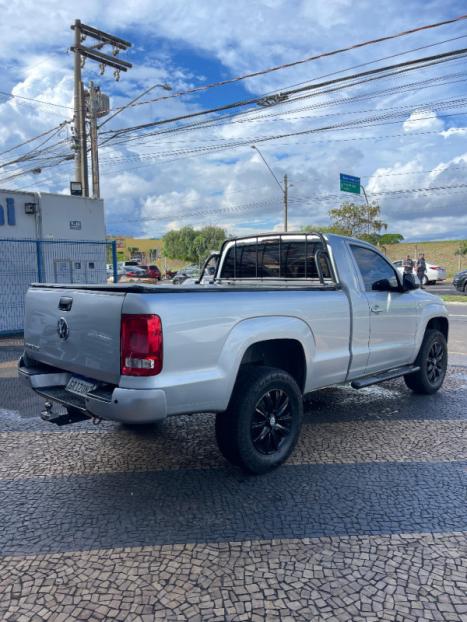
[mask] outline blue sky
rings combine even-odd
[[[172,227],[217,224],[236,234],[278,229],[282,226],[282,199],[278,186],[251,145],[261,139],[259,146],[279,179],[287,172],[290,182],[289,227],[329,223],[328,210],[351,196],[339,192],[339,171],[362,177],[370,198],[378,201],[390,230],[402,233],[408,239],[467,238],[467,188],[463,188],[467,170],[467,68],[465,58],[317,96],[299,99],[266,109],[254,105],[250,113],[233,115],[213,126],[180,131],[179,124],[169,126],[176,131],[117,144],[111,142],[101,149],[101,183],[109,233],[157,237]],[[463,14],[464,2],[425,1],[380,3],[344,0],[266,0],[248,1],[128,0],[124,6],[95,0],[62,3],[55,0],[0,2],[2,10],[0,61],[4,70],[1,90],[15,94],[17,98],[0,97],[0,152],[72,118],[73,58],[67,50],[72,41],[70,26],[74,18],[132,41],[133,47],[125,56],[134,67],[116,83],[108,70],[102,77],[93,62],[86,62],[83,72],[86,81],[93,79],[111,98],[111,107],[122,105],[154,83],[169,83],[176,92],[298,59]],[[311,83],[328,74],[347,69],[342,75],[467,46],[467,21],[370,46],[185,97],[176,97],[135,107],[117,116],[102,129],[112,130],[180,115],[284,90],[297,83]],[[74,172],[72,161],[42,170],[42,174],[5,178],[26,168],[23,163],[0,168],[0,186],[66,193]],[[302,132],[359,118],[363,126],[268,140],[274,136]],[[70,123],[50,141],[57,154],[70,154]],[[156,88],[147,99],[167,94]],[[19,96],[38,99],[47,104],[26,101]]]

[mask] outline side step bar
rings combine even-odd
[[[409,365],[397,368],[358,380],[352,381],[350,386],[355,389],[360,389],[389,380],[410,374],[419,371],[420,367],[416,366]]]

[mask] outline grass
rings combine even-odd
[[[441,295],[442,300],[446,302],[458,302],[462,303],[467,304],[467,296],[461,295],[462,294],[458,295]]]

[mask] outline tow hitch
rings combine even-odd
[[[68,408],[66,414],[53,413],[53,404],[47,400],[44,404],[44,410],[42,410],[40,415],[43,420],[61,426],[88,420],[92,418],[94,423],[96,418],[89,415],[78,409],[72,408]],[[99,423],[100,419],[96,422]]]

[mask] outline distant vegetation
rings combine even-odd
[[[186,226],[178,230],[173,230],[164,235],[163,240],[164,255],[170,259],[177,259],[193,263],[201,264],[207,257],[211,251],[218,250],[226,238],[226,233],[224,229],[218,227],[212,226],[205,227],[199,231],[190,226]]]

